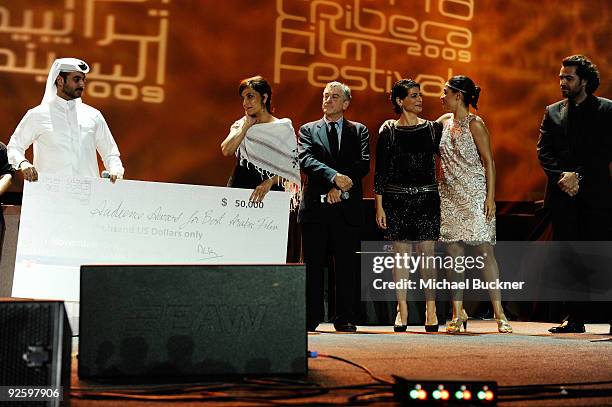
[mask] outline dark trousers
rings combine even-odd
[[[551,208],[553,235],[553,240],[558,241],[605,241],[612,240],[612,209],[601,208],[585,208],[571,202]]]
[[[336,307],[334,321],[338,323],[356,322],[359,303],[359,293],[357,284],[360,270],[358,252],[360,243],[359,236],[360,227],[338,222],[332,223],[301,223],[303,255],[306,267],[307,303],[307,327],[314,327],[323,320],[324,314],[323,294],[324,284],[324,268],[328,263],[328,254],[332,255],[335,287],[330,287],[330,293],[335,294],[335,301]]]
[[[553,231],[553,240],[558,241],[607,241],[612,240],[612,210],[604,208],[589,208],[581,206],[576,200],[571,199],[567,199],[552,207],[551,216]],[[580,323],[584,323],[591,303],[578,301],[565,302],[565,311],[570,322]],[[610,309],[611,302],[601,302],[599,305]],[[579,276],[580,270],[574,270]],[[612,314],[609,319],[612,321]]]

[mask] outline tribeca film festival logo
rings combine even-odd
[[[409,0],[389,0],[377,2],[357,0],[318,0],[314,1],[294,0],[276,0],[277,11],[274,66],[274,83],[280,83],[282,79],[289,79],[298,75],[306,79],[313,87],[322,87],[330,80],[341,80],[356,91],[369,90],[377,92],[389,92],[393,83],[406,76],[408,72],[398,71],[393,62],[384,57],[391,52],[395,55],[416,58],[431,66],[430,61],[436,61],[437,72],[421,72],[408,75],[420,83],[423,95],[437,97],[442,91],[446,78],[452,76],[451,64],[471,62],[473,36],[469,26],[474,17],[475,0],[425,0],[416,2]]]
[[[467,271],[482,272],[486,265],[486,254],[479,256],[464,255],[456,256],[436,254],[430,255],[423,253],[413,255],[409,253],[391,253],[383,255],[372,256],[371,270],[375,277],[372,282],[374,290],[470,290],[489,290],[493,289],[510,290],[519,290],[523,288],[524,282],[511,282],[498,280],[488,281],[478,278],[464,278]],[[456,279],[419,278],[415,281],[403,276],[414,274],[420,270],[436,270],[441,271],[446,270],[455,274]],[[380,275],[391,270],[394,274],[393,281],[387,281]]]

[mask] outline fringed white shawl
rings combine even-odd
[[[279,176],[286,191],[291,193],[291,205],[292,209],[298,208],[301,184],[297,145],[297,138],[291,120],[286,117],[272,122],[255,124],[248,129],[245,137],[236,152],[242,164],[246,161],[251,164],[263,175],[268,178]],[[244,117],[232,124],[232,130],[237,130],[243,125]]]

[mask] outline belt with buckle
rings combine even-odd
[[[388,184],[390,185],[385,186],[384,192],[388,193],[401,194],[405,194],[414,195],[419,193],[430,192],[437,192],[438,189],[436,184],[427,185],[414,187],[410,187],[400,186],[392,184]]]

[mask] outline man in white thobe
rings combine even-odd
[[[98,110],[82,102],[81,97],[84,90],[86,75],[89,71],[89,67],[84,61],[73,58],[62,58],[55,60],[50,70],[42,103],[28,111],[15,130],[8,144],[8,160],[16,169],[21,171],[25,180],[34,181],[38,180],[38,171],[43,173],[76,176],[99,177],[99,172],[96,150],[100,155],[112,182],[123,177],[124,171],[117,145],[103,116]],[[26,159],[25,152],[33,144],[33,165]]]

